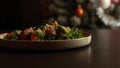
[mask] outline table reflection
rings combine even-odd
[[[14,65],[16,67],[26,64],[24,65],[30,65],[30,67],[32,67],[37,66],[47,68],[45,67],[61,68],[65,68],[63,67],[69,68],[67,67],[72,68],[78,67],[80,66],[84,68],[84,67],[86,68],[90,67],[91,61],[91,46],[87,46],[83,47],[74,49],[67,50],[51,51],[36,51],[38,52],[34,51],[21,51],[6,49],[8,50],[4,49],[0,49],[0,53],[1,53],[0,59],[3,65]],[[9,54],[9,59],[8,57]],[[3,61],[8,61],[6,62]],[[20,64],[22,65],[19,65]]]

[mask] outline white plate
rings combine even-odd
[[[9,48],[17,49],[28,50],[58,50],[69,49],[81,47],[88,45],[91,41],[91,36],[92,38],[91,34],[87,33],[83,33],[84,37],[82,38],[70,40],[53,40],[39,41],[34,41],[20,40],[4,40],[3,37],[4,37],[6,33],[2,33],[1,35],[0,33],[0,47]]]

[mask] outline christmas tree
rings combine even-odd
[[[119,3],[120,4],[119,0],[68,0],[70,1],[66,0],[52,0],[51,4],[48,7],[49,11],[50,9],[51,14],[50,18],[48,20],[49,22],[57,20],[59,23],[59,24],[63,25],[67,25],[73,27],[88,28],[97,28],[109,26],[110,27],[119,27],[118,21],[120,21],[120,7]],[[110,24],[111,22],[112,20],[112,24]],[[117,25],[116,23],[117,21]],[[111,19],[112,18],[114,19]]]
[[[98,16],[103,22],[106,26],[108,26],[112,28],[120,27],[120,0],[101,0],[101,2],[100,0],[101,4],[97,4],[97,1],[96,4],[97,7],[96,8],[97,11],[96,12]]]

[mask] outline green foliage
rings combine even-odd
[[[46,40],[55,40],[56,36],[52,34],[48,35],[45,35],[43,39]]]
[[[11,40],[18,40],[19,39],[18,36],[22,31],[20,30],[16,30],[12,32]]]

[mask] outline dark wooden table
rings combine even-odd
[[[92,30],[88,31],[92,34],[92,41],[88,46],[74,49],[58,51],[38,51],[40,52],[32,51],[19,51],[7,49],[0,48],[0,68],[19,68],[120,68],[120,29],[94,29],[96,30]]]

